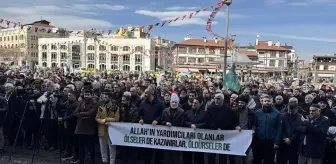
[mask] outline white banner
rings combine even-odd
[[[109,135],[113,145],[119,145],[136,147],[140,147],[171,150],[201,152],[223,154],[238,155],[245,156],[245,153],[252,141],[252,130],[244,130],[240,132],[236,130],[217,130],[197,129],[193,130],[192,128],[176,127],[158,126],[160,125],[154,126],[147,124],[142,125],[137,123],[112,123],[109,127]]]

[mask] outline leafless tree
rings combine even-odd
[[[24,57],[22,51],[21,52],[20,48],[2,48],[4,47],[0,48],[0,61],[4,62],[11,61],[12,61],[16,63],[20,57],[21,58]]]

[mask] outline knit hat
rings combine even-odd
[[[171,96],[171,101],[174,101],[179,102],[180,100],[177,94],[175,93],[174,92]]]

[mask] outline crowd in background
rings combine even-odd
[[[41,148],[52,152],[58,150],[62,152],[62,160],[76,163],[83,164],[87,155],[91,164],[95,163],[98,150],[103,164],[114,164],[118,158],[124,164],[133,164],[139,161],[149,164],[153,162],[157,164],[175,164],[179,163],[190,164],[194,162],[200,164],[206,163],[215,164],[217,155],[221,164],[245,164],[249,163],[247,156],[230,156],[222,154],[191,152],[184,152],[122,146],[116,146],[111,143],[107,129],[108,125],[114,122],[125,122],[145,124],[184,127],[196,129],[200,128],[216,130],[253,130],[253,141],[246,154],[252,153],[252,162],[256,164],[286,164],[336,164],[335,149],[336,117],[334,108],[336,104],[335,87],[324,85],[318,88],[313,86],[304,89],[286,84],[276,86],[259,81],[247,81],[239,93],[234,92],[227,88],[222,88],[222,80],[211,78],[188,78],[182,77],[178,79],[165,75],[161,76],[159,81],[156,77],[151,77],[144,74],[103,74],[98,76],[92,75],[63,75],[52,73],[42,74],[28,71],[23,74],[17,72],[2,70],[0,74],[1,91],[0,102],[0,152],[5,154],[5,146],[20,144],[28,145],[30,150]],[[95,149],[98,144],[100,149]]]

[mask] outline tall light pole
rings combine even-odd
[[[223,1],[227,7],[226,16],[226,35],[224,49],[224,56],[223,73],[223,82],[226,74],[227,66],[227,64],[228,47],[229,31],[229,22],[230,10],[230,6],[232,2],[232,0],[223,0]]]

